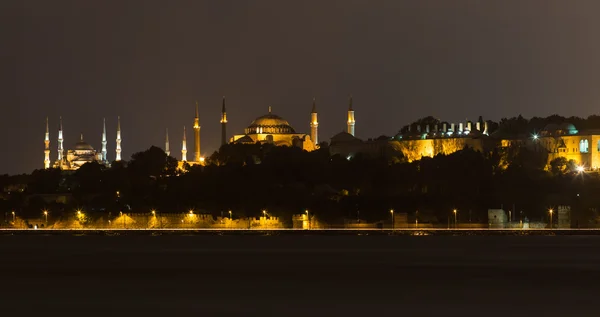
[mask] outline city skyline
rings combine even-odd
[[[487,3],[473,6],[466,2],[408,2],[399,1],[327,3],[283,3],[272,1],[245,3],[222,3],[196,2],[188,6],[172,6],[156,1],[146,1],[142,7],[125,2],[116,9],[112,4],[59,3],[8,1],[2,3],[1,32],[6,41],[0,81],[6,93],[0,96],[4,109],[0,124],[5,135],[15,135],[4,142],[12,154],[0,157],[0,173],[23,173],[39,167],[46,116],[50,119],[51,142],[60,116],[65,120],[65,147],[74,144],[82,132],[98,150],[103,118],[123,118],[123,160],[153,144],[159,146],[164,143],[164,128],[171,129],[171,146],[177,150],[181,126],[191,127],[195,101],[199,104],[203,153],[211,153],[220,146],[220,108],[222,95],[227,98],[228,135],[239,133],[255,118],[266,113],[268,106],[301,132],[307,132],[313,96],[319,108],[319,134],[322,142],[346,128],[346,97],[352,93],[357,114],[356,136],[363,139],[394,134],[405,124],[429,115],[456,122],[481,116],[496,121],[505,116],[546,116],[552,114],[584,116],[599,113],[597,84],[600,65],[600,45],[594,31],[600,23],[593,15],[600,7],[599,3],[581,3],[575,6],[559,1],[540,6],[538,1],[521,1],[517,3]],[[114,148],[115,119],[107,120],[108,146]]]

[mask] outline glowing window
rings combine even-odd
[[[589,144],[587,139],[585,140],[581,140],[579,144],[579,151],[582,153],[588,153],[589,151]]]

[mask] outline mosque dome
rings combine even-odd
[[[94,149],[90,144],[86,143],[83,139],[83,135],[81,135],[81,137],[80,141],[75,144],[75,146],[74,150],[85,151],[93,151]]]
[[[269,134],[291,134],[296,132],[290,125],[288,121],[276,115],[272,114],[269,107],[269,113],[260,117],[256,118],[246,129],[246,134],[266,133]]]
[[[544,135],[569,135],[576,134],[579,132],[578,131],[574,125],[570,123],[564,122],[560,124],[551,123],[545,126],[541,133]]]
[[[577,134],[578,132],[576,128],[573,124],[564,122],[566,123],[562,123],[559,127],[559,129],[563,131],[567,134]]]

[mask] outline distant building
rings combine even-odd
[[[78,169],[83,165],[90,162],[97,162],[108,166],[109,162],[107,157],[106,126],[104,121],[102,137],[102,150],[100,151],[95,150],[91,145],[84,141],[82,133],[79,142],[76,143],[72,149],[65,149],[64,144],[62,118],[60,118],[59,123],[57,143],[58,143],[57,152],[57,158],[52,166],[59,169],[72,171]],[[44,152],[44,168],[50,168],[50,141],[49,134],[48,119],[46,119],[46,130],[44,143],[45,147]],[[120,119],[118,119],[116,156],[114,160],[119,161],[121,149],[120,144]]]
[[[361,140],[349,133],[343,132],[337,134],[331,138],[330,147],[330,153],[334,155],[338,154],[349,159],[359,153],[372,157],[384,157],[388,158],[401,157],[410,162],[426,157],[433,157],[439,154],[447,155],[468,147],[481,151],[492,148],[496,144],[489,138],[487,123],[480,119],[475,125],[470,121],[458,124],[443,122],[432,124],[413,124],[408,126],[407,130],[402,131],[393,137],[382,137],[375,139]]]
[[[288,122],[288,121],[276,115],[271,112],[271,107],[269,107],[269,112],[265,115],[258,117],[245,129],[244,134],[234,135],[229,142],[234,143],[241,143],[245,144],[266,143],[273,144],[279,146],[299,147],[307,151],[314,151],[318,146],[313,140],[310,135],[302,133],[297,133]],[[313,111],[311,115],[312,119],[312,133],[316,139],[316,128],[317,118],[316,110],[313,106]]]

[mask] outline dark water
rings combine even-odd
[[[357,236],[36,236],[0,236],[0,316],[38,315],[127,316],[256,316],[600,316],[600,236],[429,236],[425,237]]]

